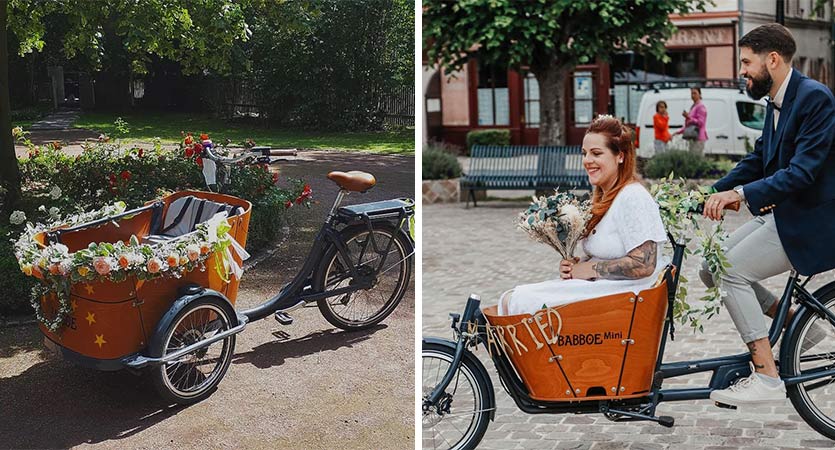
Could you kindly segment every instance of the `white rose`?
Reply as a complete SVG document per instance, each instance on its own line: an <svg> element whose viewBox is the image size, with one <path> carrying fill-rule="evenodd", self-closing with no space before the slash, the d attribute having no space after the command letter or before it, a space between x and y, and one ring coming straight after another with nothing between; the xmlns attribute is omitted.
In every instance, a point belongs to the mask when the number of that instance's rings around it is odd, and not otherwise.
<svg viewBox="0 0 835 450"><path fill-rule="evenodd" d="M54 220L59 218L60 214L60 212L59 208L55 207L51 207L49 210L49 214L50 218Z"/></svg>
<svg viewBox="0 0 835 450"><path fill-rule="evenodd" d="M19 210L15 210L11 215L10 218L10 222L15 225L19 225L26 221L26 216L24 212Z"/></svg>
<svg viewBox="0 0 835 450"><path fill-rule="evenodd" d="M57 186L55 186L50 190L49 194L52 199L56 199L60 198L62 194L62 190Z"/></svg>

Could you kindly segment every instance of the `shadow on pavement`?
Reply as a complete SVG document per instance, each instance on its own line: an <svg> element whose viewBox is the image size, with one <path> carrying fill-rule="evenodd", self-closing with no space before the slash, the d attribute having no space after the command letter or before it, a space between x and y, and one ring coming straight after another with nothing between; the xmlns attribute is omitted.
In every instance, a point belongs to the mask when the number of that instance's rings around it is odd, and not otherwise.
<svg viewBox="0 0 835 450"><path fill-rule="evenodd" d="M261 369L282 365L286 360L305 356L325 351L343 348L351 348L355 344L371 338L374 333L387 328L387 325L382 324L365 330L353 332L332 329L314 332L300 338L292 340L278 340L258 345L248 352L237 354L233 360L233 364L250 364Z"/></svg>
<svg viewBox="0 0 835 450"><path fill-rule="evenodd" d="M3 418L0 422L0 445L5 448L65 448L87 443L96 443L127 438L178 413L183 408L167 405L159 398L150 381L127 372L104 372L78 367L60 360L50 360L37 363L18 375L0 379L0 399L16 399L15 405L2 401Z"/></svg>

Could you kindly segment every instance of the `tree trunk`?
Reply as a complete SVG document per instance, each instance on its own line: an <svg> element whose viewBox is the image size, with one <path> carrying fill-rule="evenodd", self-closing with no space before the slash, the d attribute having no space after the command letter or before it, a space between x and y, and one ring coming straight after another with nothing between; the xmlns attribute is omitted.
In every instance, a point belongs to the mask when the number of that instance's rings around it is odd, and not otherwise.
<svg viewBox="0 0 835 450"><path fill-rule="evenodd" d="M0 220L8 219L8 215L18 203L21 195L20 188L20 175L11 132L10 93L8 70L7 15L7 1L0 1L0 184L6 191L2 197L2 210L4 215Z"/></svg>
<svg viewBox="0 0 835 450"><path fill-rule="evenodd" d="M539 84L540 100L540 114L539 145L564 145L566 138L565 127L566 123L564 97L566 78L573 67L552 61L551 64L533 72Z"/></svg>

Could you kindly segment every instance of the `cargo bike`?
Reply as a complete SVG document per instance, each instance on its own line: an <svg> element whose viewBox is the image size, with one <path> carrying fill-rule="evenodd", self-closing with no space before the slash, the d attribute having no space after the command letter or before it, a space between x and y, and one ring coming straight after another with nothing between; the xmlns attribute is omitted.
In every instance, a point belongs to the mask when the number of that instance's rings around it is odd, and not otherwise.
<svg viewBox="0 0 835 450"><path fill-rule="evenodd" d="M145 250L142 269L118 276L96 276L92 271L110 272L99 255L92 264L78 266L66 280L68 299L62 303L58 294L46 289L37 307L46 346L74 363L106 371L125 369L149 373L162 398L181 404L196 403L212 394L227 371L234 352L236 335L250 322L272 316L283 325L292 324L291 312L306 305L316 304L328 323L345 330L360 330L374 326L391 314L405 294L413 269L414 241L406 225L415 213L412 199L397 199L342 206L347 194L367 191L377 183L373 175L363 172L330 172L327 177L339 186L338 194L298 274L277 293L259 305L243 311L235 309L252 205L246 200L215 192L181 191L141 207L80 224L41 231L32 237L39 249L61 249L64 258L77 258L90 249L116 257L121 248L130 256ZM48 261L27 269L44 281L63 271L59 262ZM230 242L226 247L200 242L195 235L205 238L215 233ZM152 263L151 252L161 247L172 249L173 257ZM219 165L237 161L216 157ZM125 267L130 267L130 257L125 256Z"/></svg>
<svg viewBox="0 0 835 450"><path fill-rule="evenodd" d="M663 357L667 336L674 338L673 308L685 246L668 234L673 251L673 259L652 287L637 293L616 294L540 310L533 314L498 316L496 305L481 309L479 296L471 294L461 314L450 314L453 340L425 336L422 341L422 439L424 448L471 449L478 445L495 416L496 400L490 374L473 351L482 346L494 366L500 383L519 409L528 414L576 414L599 413L613 422L652 421L666 427L674 426L674 417L656 415L656 407L662 402L708 399L712 390L723 389L751 374L749 353L689 361L665 362ZM812 276L804 278L791 271L768 334L772 347L781 339L777 365L793 407L813 429L835 441L835 281L810 292L806 287ZM704 372L712 373L707 386L690 388L664 388L664 380ZM818 322L827 330L826 339L814 346L804 346L811 327ZM799 306L787 324L792 303Z"/></svg>

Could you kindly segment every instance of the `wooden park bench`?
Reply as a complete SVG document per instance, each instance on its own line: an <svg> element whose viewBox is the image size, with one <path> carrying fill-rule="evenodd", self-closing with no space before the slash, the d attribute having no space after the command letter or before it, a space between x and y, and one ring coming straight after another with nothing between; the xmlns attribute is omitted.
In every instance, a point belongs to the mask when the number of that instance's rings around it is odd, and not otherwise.
<svg viewBox="0 0 835 450"><path fill-rule="evenodd" d="M460 180L460 189L468 191L466 206L468 207L470 198L476 207L475 190L502 189L508 190L531 189L539 191L559 188L563 190L576 189L591 189L587 174L582 165L581 146L486 146L476 145L471 150L469 170Z"/></svg>

